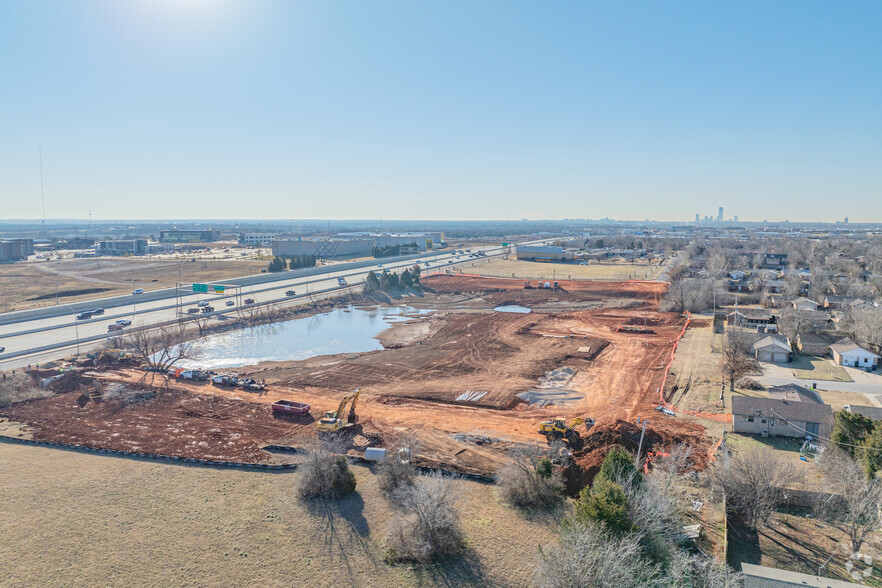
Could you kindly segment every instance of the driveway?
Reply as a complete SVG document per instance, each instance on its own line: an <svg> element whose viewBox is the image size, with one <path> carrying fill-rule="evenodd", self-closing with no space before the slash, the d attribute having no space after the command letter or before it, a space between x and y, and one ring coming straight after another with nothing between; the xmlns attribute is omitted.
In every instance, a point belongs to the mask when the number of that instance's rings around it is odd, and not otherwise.
<svg viewBox="0 0 882 588"><path fill-rule="evenodd" d="M817 383L817 389L823 391L828 390L854 392L864 394L872 406L882 406L882 375L875 373L868 373L858 369L845 367L843 368L854 381L850 382L840 382L804 379L796 378L786 364L780 364L762 363L764 374L754 379L766 387L794 384L810 388L813 383Z"/></svg>

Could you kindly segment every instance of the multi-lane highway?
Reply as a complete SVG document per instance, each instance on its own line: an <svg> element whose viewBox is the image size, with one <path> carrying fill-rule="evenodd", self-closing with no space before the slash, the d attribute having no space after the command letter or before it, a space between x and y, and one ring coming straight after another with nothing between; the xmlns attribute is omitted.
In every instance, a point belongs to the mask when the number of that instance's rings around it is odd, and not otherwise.
<svg viewBox="0 0 882 588"><path fill-rule="evenodd" d="M186 292L182 298L177 297L174 289L140 295L100 299L74 305L62 305L20 313L0 314L0 345L6 349L0 354L0 369L6 370L67 356L78 351L82 353L104 343L107 338L120 332L108 332L108 326L119 320L129 320L133 323L126 330L176 321L185 312L205 300L214 308L213 312L195 315L212 321L223 320L240 312L243 306L258 306L272 304L296 305L309 303L317 297L336 296L353 287L360 288L369 271L399 270L419 264L424 276L430 273L451 271L503 255L504 248L497 246L471 248L471 253L483 252L483 256L473 257L468 253L459 254L454 251L428 254L415 258L400 260L396 258L380 259L370 265L335 264L313 269L310 276L294 271L289 279L283 274L257 276L223 282L248 284L220 295ZM85 320L77 320L76 316L87 308L104 308L104 313ZM254 305L245 305L245 299L254 299ZM345 280L346 285L341 285L338 278ZM292 290L296 293L292 296L286 293Z"/></svg>

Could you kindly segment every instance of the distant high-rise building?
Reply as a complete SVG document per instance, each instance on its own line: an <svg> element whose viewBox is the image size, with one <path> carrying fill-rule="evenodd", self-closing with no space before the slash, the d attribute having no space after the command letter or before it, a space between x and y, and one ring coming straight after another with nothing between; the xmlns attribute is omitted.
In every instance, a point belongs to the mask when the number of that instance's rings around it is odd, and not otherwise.
<svg viewBox="0 0 882 588"><path fill-rule="evenodd" d="M722 222L723 220L724 209L721 205L718 210L718 215L717 220L718 222Z"/></svg>
<svg viewBox="0 0 882 588"><path fill-rule="evenodd" d="M734 215L734 222L736 223L740 222L739 221L738 215Z"/></svg>
<svg viewBox="0 0 882 588"><path fill-rule="evenodd" d="M698 224L700 223L700 217L699 213L696 213L695 218L695 223Z"/></svg>
<svg viewBox="0 0 882 588"><path fill-rule="evenodd" d="M844 219L844 223L847 224L848 224L849 220L848 217L845 217Z"/></svg>

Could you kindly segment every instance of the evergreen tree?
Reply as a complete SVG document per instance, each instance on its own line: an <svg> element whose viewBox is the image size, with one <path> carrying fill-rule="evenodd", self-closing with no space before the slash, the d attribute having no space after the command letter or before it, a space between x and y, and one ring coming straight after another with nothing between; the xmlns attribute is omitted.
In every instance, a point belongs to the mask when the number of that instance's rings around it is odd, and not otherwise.
<svg viewBox="0 0 882 588"><path fill-rule="evenodd" d="M868 478L872 480L882 468L882 427L877 427L863 439L862 447L856 453L863 463Z"/></svg>
<svg viewBox="0 0 882 588"><path fill-rule="evenodd" d="M366 277L365 286L365 291L370 292L378 291L383 289L381 285L380 281L374 271L370 271Z"/></svg>
<svg viewBox="0 0 882 588"><path fill-rule="evenodd" d="M603 523L608 530L613 533L621 533L631 530L628 509L628 500L621 486L611 481L604 476L597 475L593 485L582 490L579 495L579 499L574 506L573 517L577 522L584 523L591 521Z"/></svg>
<svg viewBox="0 0 882 588"><path fill-rule="evenodd" d="M855 447L863 444L864 440L874 431L874 424L872 420L858 413L854 413L842 410L836 414L834 425L831 436L831 441L854 458L855 454Z"/></svg>
<svg viewBox="0 0 882 588"><path fill-rule="evenodd" d="M411 274L406 268L402 273L400 277L400 288L410 288L413 284L413 280Z"/></svg>

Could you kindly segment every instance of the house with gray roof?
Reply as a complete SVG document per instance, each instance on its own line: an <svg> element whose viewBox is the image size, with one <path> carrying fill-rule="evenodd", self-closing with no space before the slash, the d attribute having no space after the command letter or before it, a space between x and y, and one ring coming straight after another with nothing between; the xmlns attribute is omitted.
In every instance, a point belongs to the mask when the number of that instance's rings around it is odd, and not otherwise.
<svg viewBox="0 0 882 588"><path fill-rule="evenodd" d="M803 437L809 434L828 438L833 424L833 411L829 405L812 402L794 401L771 398L761 398L737 395L732 397L732 412L733 432L737 433L770 436Z"/></svg>

